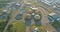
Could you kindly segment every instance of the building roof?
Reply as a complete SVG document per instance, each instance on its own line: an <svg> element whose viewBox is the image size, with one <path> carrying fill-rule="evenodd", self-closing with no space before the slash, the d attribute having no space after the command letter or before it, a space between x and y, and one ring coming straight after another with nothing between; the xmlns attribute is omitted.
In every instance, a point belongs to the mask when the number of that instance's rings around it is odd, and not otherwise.
<svg viewBox="0 0 60 32"><path fill-rule="evenodd" d="M16 3L16 5L20 5L20 3Z"/></svg>
<svg viewBox="0 0 60 32"><path fill-rule="evenodd" d="M32 4L30 3L25 3L28 4Z"/></svg>
<svg viewBox="0 0 60 32"><path fill-rule="evenodd" d="M30 14L26 14L28 16L32 16Z"/></svg>
<svg viewBox="0 0 60 32"><path fill-rule="evenodd" d="M58 21L59 20L60 20L58 15L56 13L52 13L48 15L53 18L53 19Z"/></svg>
<svg viewBox="0 0 60 32"><path fill-rule="evenodd" d="M7 12L7 10L3 10L3 12Z"/></svg>
<svg viewBox="0 0 60 32"><path fill-rule="evenodd" d="M41 0L41 2L44 2L46 4L51 5L51 4L56 2L56 0Z"/></svg>
<svg viewBox="0 0 60 32"><path fill-rule="evenodd" d="M38 30L37 26L34 30Z"/></svg>
<svg viewBox="0 0 60 32"><path fill-rule="evenodd" d="M35 15L35 13L32 13L32 15Z"/></svg>
<svg viewBox="0 0 60 32"><path fill-rule="evenodd" d="M48 15L52 16L56 14L57 13L51 13Z"/></svg>
<svg viewBox="0 0 60 32"><path fill-rule="evenodd" d="M30 7L30 8L34 10L38 10L38 8Z"/></svg>
<svg viewBox="0 0 60 32"><path fill-rule="evenodd" d="M40 15L35 15L34 18L36 19L40 19Z"/></svg>
<svg viewBox="0 0 60 32"><path fill-rule="evenodd" d="M29 19L31 19L31 14L26 14L26 18Z"/></svg>
<svg viewBox="0 0 60 32"><path fill-rule="evenodd" d="M58 21L60 21L60 18L57 18Z"/></svg>

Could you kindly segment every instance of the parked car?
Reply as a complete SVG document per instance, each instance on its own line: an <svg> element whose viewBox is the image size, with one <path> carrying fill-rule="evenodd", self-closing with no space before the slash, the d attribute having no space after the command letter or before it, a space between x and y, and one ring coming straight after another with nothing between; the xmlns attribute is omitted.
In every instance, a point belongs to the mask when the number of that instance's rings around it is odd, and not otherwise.
<svg viewBox="0 0 60 32"><path fill-rule="evenodd" d="M34 32L38 32L39 29L37 27L32 31Z"/></svg>

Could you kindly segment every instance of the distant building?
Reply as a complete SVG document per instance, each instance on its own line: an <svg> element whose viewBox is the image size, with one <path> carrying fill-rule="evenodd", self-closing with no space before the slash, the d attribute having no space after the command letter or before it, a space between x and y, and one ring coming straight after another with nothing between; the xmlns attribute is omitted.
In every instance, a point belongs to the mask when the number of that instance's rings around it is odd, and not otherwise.
<svg viewBox="0 0 60 32"><path fill-rule="evenodd" d="M56 21L60 21L60 20L59 16L55 13L51 13L48 15L48 19L52 22Z"/></svg>
<svg viewBox="0 0 60 32"><path fill-rule="evenodd" d="M40 15L35 15L34 18L36 20L40 20Z"/></svg>
<svg viewBox="0 0 60 32"><path fill-rule="evenodd" d="M27 14L32 14L32 11L28 11Z"/></svg>
<svg viewBox="0 0 60 32"><path fill-rule="evenodd" d="M41 0L41 2L44 2L46 4L51 5L51 4L56 2L56 0Z"/></svg>
<svg viewBox="0 0 60 32"><path fill-rule="evenodd" d="M32 10L38 10L38 8L30 7Z"/></svg>
<svg viewBox="0 0 60 32"><path fill-rule="evenodd" d="M32 7L30 7L33 12L33 13L38 10L38 8Z"/></svg>
<svg viewBox="0 0 60 32"><path fill-rule="evenodd" d="M20 3L17 2L16 5L20 6Z"/></svg>
<svg viewBox="0 0 60 32"><path fill-rule="evenodd" d="M36 15L34 14L36 13L32 13L32 16Z"/></svg>
<svg viewBox="0 0 60 32"><path fill-rule="evenodd" d="M24 4L25 6L30 7L31 5L31 3L28 3Z"/></svg>
<svg viewBox="0 0 60 32"><path fill-rule="evenodd" d="M26 19L31 19L31 14L26 14Z"/></svg>
<svg viewBox="0 0 60 32"><path fill-rule="evenodd" d="M7 10L3 10L3 12L7 12Z"/></svg>
<svg viewBox="0 0 60 32"><path fill-rule="evenodd" d="M10 4L10 8L8 5L7 8L9 10L15 10L19 8L21 4L18 2L11 2L6 4Z"/></svg>

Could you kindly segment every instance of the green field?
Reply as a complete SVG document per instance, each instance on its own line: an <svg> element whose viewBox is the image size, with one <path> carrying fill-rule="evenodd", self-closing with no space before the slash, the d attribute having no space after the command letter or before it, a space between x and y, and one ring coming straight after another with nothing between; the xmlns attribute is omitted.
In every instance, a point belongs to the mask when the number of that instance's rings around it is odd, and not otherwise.
<svg viewBox="0 0 60 32"><path fill-rule="evenodd" d="M15 32L24 32L25 30L25 24L24 23L20 21L21 22L16 21L18 22L13 22L13 24L12 22L13 26L12 28L13 32L17 31Z"/></svg>

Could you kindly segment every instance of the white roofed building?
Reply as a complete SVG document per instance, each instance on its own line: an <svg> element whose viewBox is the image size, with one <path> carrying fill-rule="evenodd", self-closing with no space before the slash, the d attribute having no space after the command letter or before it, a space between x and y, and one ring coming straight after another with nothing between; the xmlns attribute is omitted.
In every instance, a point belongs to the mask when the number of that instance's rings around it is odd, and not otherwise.
<svg viewBox="0 0 60 32"><path fill-rule="evenodd" d="M48 16L48 20L49 18L52 22L56 21L60 21L60 17L55 13L50 13Z"/></svg>

